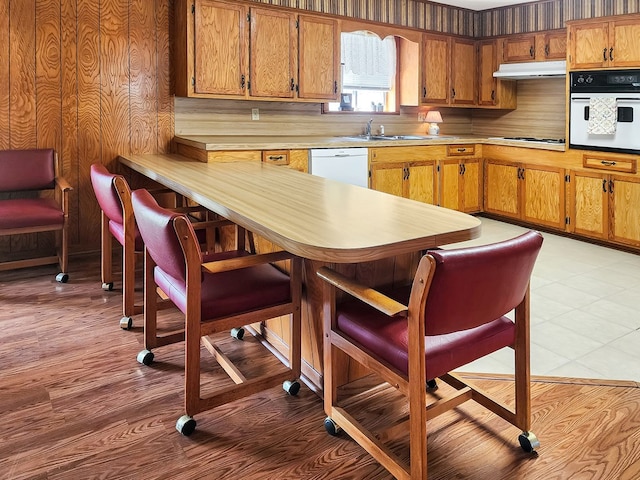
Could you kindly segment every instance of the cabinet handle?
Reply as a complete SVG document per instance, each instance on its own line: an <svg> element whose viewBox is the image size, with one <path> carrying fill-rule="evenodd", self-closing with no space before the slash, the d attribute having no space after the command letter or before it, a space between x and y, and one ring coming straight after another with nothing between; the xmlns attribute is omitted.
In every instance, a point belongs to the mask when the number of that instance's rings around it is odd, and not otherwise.
<svg viewBox="0 0 640 480"><path fill-rule="evenodd" d="M605 193L607 192L607 186L606 188L607 183L606 179L603 179L602 186L604 194Z"/></svg>
<svg viewBox="0 0 640 480"><path fill-rule="evenodd" d="M530 46L530 51L529 51L531 59L532 58L534 58L535 51L533 46Z"/></svg>
<svg viewBox="0 0 640 480"><path fill-rule="evenodd" d="M462 164L463 168L463 175L466 174L466 164Z"/></svg>
<svg viewBox="0 0 640 480"><path fill-rule="evenodd" d="M601 163L602 165L609 166L615 166L616 164L616 162L614 161L608 161L602 160Z"/></svg>
<svg viewBox="0 0 640 480"><path fill-rule="evenodd" d="M282 160L284 157L281 155L277 156L271 155L270 157L269 155L269 160L275 161L280 160Z"/></svg>
<svg viewBox="0 0 640 480"><path fill-rule="evenodd" d="M293 78L291 78L290 84L290 88L292 92L293 91L295 90L295 83Z"/></svg>
<svg viewBox="0 0 640 480"><path fill-rule="evenodd" d="M609 193L613 194L614 192L614 184L613 180L609 180Z"/></svg>
<svg viewBox="0 0 640 480"><path fill-rule="evenodd" d="M610 61L613 61L614 60L613 53L614 48L612 46L609 51L609 57Z"/></svg>
<svg viewBox="0 0 640 480"><path fill-rule="evenodd" d="M427 96L427 91L426 87L423 87L423 98L426 98Z"/></svg>
<svg viewBox="0 0 640 480"><path fill-rule="evenodd" d="M241 77L241 86L242 90L245 90L246 84L246 78L244 74L242 74Z"/></svg>
<svg viewBox="0 0 640 480"><path fill-rule="evenodd" d="M462 153L465 152L466 152L466 148L457 148L457 151Z"/></svg>
<svg viewBox="0 0 640 480"><path fill-rule="evenodd" d="M496 90L492 90L491 95L491 100L494 101L495 101L495 96L496 98L495 91Z"/></svg>
<svg viewBox="0 0 640 480"><path fill-rule="evenodd" d="M603 61L607 62L607 48L605 47L603 51Z"/></svg>
<svg viewBox="0 0 640 480"><path fill-rule="evenodd" d="M459 164L459 175L463 175L463 165L461 164Z"/></svg>
<svg viewBox="0 0 640 480"><path fill-rule="evenodd" d="M548 44L546 44L544 50L545 56L547 57L549 56L550 48Z"/></svg>
<svg viewBox="0 0 640 480"><path fill-rule="evenodd" d="M338 91L338 88L337 81L334 81L334 93L335 95Z"/></svg>

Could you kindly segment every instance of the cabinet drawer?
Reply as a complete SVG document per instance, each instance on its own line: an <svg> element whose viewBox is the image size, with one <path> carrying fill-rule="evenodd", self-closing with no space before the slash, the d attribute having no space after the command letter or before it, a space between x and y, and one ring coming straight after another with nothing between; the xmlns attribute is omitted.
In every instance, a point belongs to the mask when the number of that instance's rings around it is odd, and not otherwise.
<svg viewBox="0 0 640 480"><path fill-rule="evenodd" d="M471 156L475 155L475 145L447 145L447 156Z"/></svg>
<svg viewBox="0 0 640 480"><path fill-rule="evenodd" d="M268 151L262 151L262 160L263 162L275 165L289 165L289 150L270 150Z"/></svg>
<svg viewBox="0 0 640 480"><path fill-rule="evenodd" d="M583 166L587 168L591 168L609 171L612 171L628 173L636 173L637 169L637 163L635 158L624 158L595 154L594 155L588 154L583 154Z"/></svg>

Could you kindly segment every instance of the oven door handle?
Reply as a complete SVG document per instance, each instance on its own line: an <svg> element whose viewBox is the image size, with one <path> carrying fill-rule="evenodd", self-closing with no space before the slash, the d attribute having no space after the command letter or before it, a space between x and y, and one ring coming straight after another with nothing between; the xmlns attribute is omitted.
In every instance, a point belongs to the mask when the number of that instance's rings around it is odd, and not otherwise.
<svg viewBox="0 0 640 480"><path fill-rule="evenodd" d="M640 101L640 97L618 97L617 96L616 101Z"/></svg>

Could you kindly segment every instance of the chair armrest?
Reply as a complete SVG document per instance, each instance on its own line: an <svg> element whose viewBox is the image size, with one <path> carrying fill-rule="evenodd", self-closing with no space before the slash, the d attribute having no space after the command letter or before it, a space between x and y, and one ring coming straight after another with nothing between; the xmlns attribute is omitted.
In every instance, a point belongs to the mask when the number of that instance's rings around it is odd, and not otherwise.
<svg viewBox="0 0 640 480"><path fill-rule="evenodd" d="M73 187L67 182L65 178L61 177L57 177L56 180L56 184L61 191L64 192L68 191L73 190Z"/></svg>
<svg viewBox="0 0 640 480"><path fill-rule="evenodd" d="M202 270L212 273L216 273L250 267L262 264L291 259L295 258L295 255L285 251L278 252L268 253L263 254L251 255L211 262L202 263Z"/></svg>
<svg viewBox="0 0 640 480"><path fill-rule="evenodd" d="M408 307L385 295L379 292L337 272L327 267L322 267L316 272L319 277L343 291L349 294L387 315L391 317L400 316L407 316L408 311Z"/></svg>
<svg viewBox="0 0 640 480"><path fill-rule="evenodd" d="M195 231L196 230L210 228L214 228L226 226L230 226L235 225L232 221L226 220L213 220L209 221L196 221L191 224Z"/></svg>

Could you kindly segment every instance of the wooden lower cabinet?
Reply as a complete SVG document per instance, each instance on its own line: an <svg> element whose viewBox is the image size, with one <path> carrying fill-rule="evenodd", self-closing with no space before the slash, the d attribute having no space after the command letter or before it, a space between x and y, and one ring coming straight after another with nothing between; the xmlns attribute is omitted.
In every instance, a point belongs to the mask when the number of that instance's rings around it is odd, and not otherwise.
<svg viewBox="0 0 640 480"><path fill-rule="evenodd" d="M448 159L438 161L439 189L439 205L443 207L470 213L475 213L482 210L482 164L481 159Z"/></svg>
<svg viewBox="0 0 640 480"><path fill-rule="evenodd" d="M565 172L563 168L527 164L516 162L509 162L485 159L484 206L484 211L521 220L526 222L558 229L565 230Z"/></svg>
<svg viewBox="0 0 640 480"><path fill-rule="evenodd" d="M636 247L640 246L640 218L638 214L638 207L640 203L640 178L629 176L580 171L572 171L570 175L570 219L569 230L573 233Z"/></svg>
<svg viewBox="0 0 640 480"><path fill-rule="evenodd" d="M435 204L437 200L436 193L436 185L435 164L435 160L426 160L401 163L396 162L382 163L375 163L371 165L371 187L372 189L426 203Z"/></svg>
<svg viewBox="0 0 640 480"><path fill-rule="evenodd" d="M436 162L429 153L431 147L403 147L382 147L369 149L370 169L370 188L387 193L431 204L437 204L437 185Z"/></svg>

